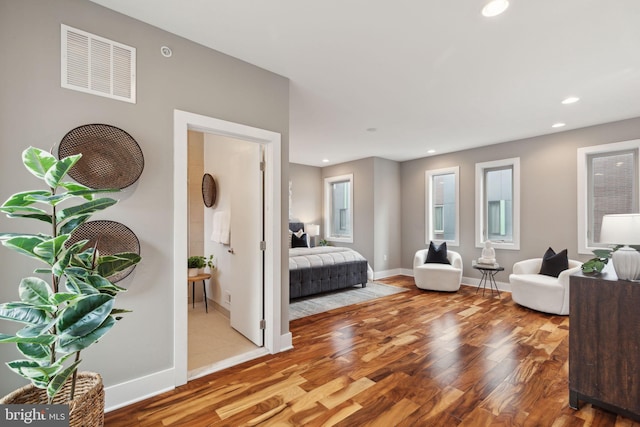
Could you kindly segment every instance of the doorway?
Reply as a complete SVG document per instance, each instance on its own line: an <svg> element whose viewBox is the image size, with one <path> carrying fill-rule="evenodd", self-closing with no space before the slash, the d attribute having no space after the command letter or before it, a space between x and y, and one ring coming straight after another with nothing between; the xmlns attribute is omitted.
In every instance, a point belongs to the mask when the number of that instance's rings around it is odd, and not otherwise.
<svg viewBox="0 0 640 427"><path fill-rule="evenodd" d="M263 260L258 245L263 235L263 196L262 175L260 167L263 145L224 136L188 130L188 256L212 257L215 267L212 271L206 270L211 276L208 280L191 283L187 290L188 299L188 376L190 380L218 370L218 365L230 359L258 351L263 345L263 334L259 327L260 321L263 317ZM202 194L204 173L211 175L215 183L215 201L205 206ZM228 220L228 229L234 230L233 234L221 235L222 217ZM231 304L232 300L243 304Z"/></svg>
<svg viewBox="0 0 640 427"><path fill-rule="evenodd" d="M281 161L280 134L240 124L177 110L174 114L174 269L174 362L175 386L185 384L188 378L187 359L187 340L188 334L186 281L187 274L185 261L187 257L187 194L186 190L187 174L187 135L189 130L230 137L263 145L265 149L265 174L264 201L265 205L264 238L266 243L264 253L264 346L252 353L229 359L218 365L218 370L259 357L267 353L276 353L291 347L291 333L282 334L282 319L281 282L282 269L281 254Z"/></svg>

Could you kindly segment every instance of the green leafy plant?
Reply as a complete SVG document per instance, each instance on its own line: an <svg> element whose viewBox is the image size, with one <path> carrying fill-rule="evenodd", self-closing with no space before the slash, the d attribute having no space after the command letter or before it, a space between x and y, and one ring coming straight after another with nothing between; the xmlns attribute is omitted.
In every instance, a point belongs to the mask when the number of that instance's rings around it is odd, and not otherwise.
<svg viewBox="0 0 640 427"><path fill-rule="evenodd" d="M613 250L605 249L597 249L593 251L595 257L582 264L581 268L584 274L600 274L608 262L612 254L618 247Z"/></svg>
<svg viewBox="0 0 640 427"><path fill-rule="evenodd" d="M25 358L6 363L9 368L39 388L45 389L50 403L70 376L72 383L69 400L73 400L78 366L81 362L80 353L103 337L127 311L114 308L115 295L126 290L109 281L109 277L138 263L142 259L136 253L129 253L101 256L95 247L87 247L88 240L68 243L72 233L95 213L116 204L116 200L106 197L98 197L99 193L112 193L120 190L114 189L95 190L74 182L63 181L69 170L80 160L80 154L58 160L48 152L30 146L22 154L22 162L29 172L46 183L46 189L21 192L10 196L0 208L10 218L25 218L43 222L51 234L0 233L0 241L5 247L39 262L45 266L33 270L38 276L22 278L19 285L19 301L0 304L0 318L25 325L15 335L0 333L0 343L14 343Z"/></svg>
<svg viewBox="0 0 640 427"><path fill-rule="evenodd" d="M188 268L204 268L206 264L206 260L204 256L191 256L189 257L188 258Z"/></svg>
<svg viewBox="0 0 640 427"><path fill-rule="evenodd" d="M322 239L318 242L320 246L326 246L328 245L328 241L324 239Z"/></svg>
<svg viewBox="0 0 640 427"><path fill-rule="evenodd" d="M206 261L206 266L208 267L213 271L216 267L214 263L214 255L212 254L210 254Z"/></svg>

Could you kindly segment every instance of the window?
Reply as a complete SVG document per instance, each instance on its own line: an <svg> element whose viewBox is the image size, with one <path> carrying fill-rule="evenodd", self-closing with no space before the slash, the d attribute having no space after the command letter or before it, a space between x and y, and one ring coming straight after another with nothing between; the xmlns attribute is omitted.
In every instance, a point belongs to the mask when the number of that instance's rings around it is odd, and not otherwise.
<svg viewBox="0 0 640 427"><path fill-rule="evenodd" d="M501 160L476 164L476 247L483 247L486 240L492 241L494 248L519 250L520 223L519 192L520 169L519 158Z"/></svg>
<svg viewBox="0 0 640 427"><path fill-rule="evenodd" d="M640 147L640 139L622 142L602 145L578 149L578 252L582 254L591 254L593 250L599 247L607 247L610 245L600 244L600 232L602 217L607 214L637 213L639 209L639 177L638 154Z"/></svg>
<svg viewBox="0 0 640 427"><path fill-rule="evenodd" d="M425 217L426 231L426 244L432 241L440 243L445 241L452 246L459 246L459 182L458 178L459 172L459 167L448 168L428 171L425 172L426 195Z"/></svg>
<svg viewBox="0 0 640 427"><path fill-rule="evenodd" d="M433 232L439 234L444 234L444 220L443 216L444 210L444 206L442 205L435 205L434 208Z"/></svg>
<svg viewBox="0 0 640 427"><path fill-rule="evenodd" d="M331 241L340 242L353 243L353 174L325 178L325 196L324 200L325 214L325 239Z"/></svg>

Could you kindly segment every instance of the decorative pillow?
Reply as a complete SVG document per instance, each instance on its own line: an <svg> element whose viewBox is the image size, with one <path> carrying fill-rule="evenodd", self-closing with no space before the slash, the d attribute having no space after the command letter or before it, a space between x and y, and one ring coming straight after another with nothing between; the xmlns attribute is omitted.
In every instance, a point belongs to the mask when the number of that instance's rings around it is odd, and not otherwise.
<svg viewBox="0 0 640 427"><path fill-rule="evenodd" d="M292 236L292 248L301 247L309 247L309 243L308 241L307 234L303 233L298 237L297 233L293 233Z"/></svg>
<svg viewBox="0 0 640 427"><path fill-rule="evenodd" d="M561 272L568 269L568 261L567 248L556 254L550 246L545 253L542 258L542 263L541 268L539 274L547 275L554 277L558 277Z"/></svg>
<svg viewBox="0 0 640 427"><path fill-rule="evenodd" d="M436 247L433 242L430 242L426 260L425 263L432 263L451 264L447 257L447 246L445 241L440 246Z"/></svg>
<svg viewBox="0 0 640 427"><path fill-rule="evenodd" d="M289 236L288 241L288 247L291 248L292 246L292 237L293 233L290 229L288 235Z"/></svg>

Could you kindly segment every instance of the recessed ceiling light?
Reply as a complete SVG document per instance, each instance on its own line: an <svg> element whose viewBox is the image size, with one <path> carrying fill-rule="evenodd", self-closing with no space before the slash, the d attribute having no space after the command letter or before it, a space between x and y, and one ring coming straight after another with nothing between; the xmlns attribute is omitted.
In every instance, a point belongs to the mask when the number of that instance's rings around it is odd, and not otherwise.
<svg viewBox="0 0 640 427"><path fill-rule="evenodd" d="M367 128L366 131L369 132L376 132L377 130L377 128L373 127L369 127L371 128Z"/></svg>
<svg viewBox="0 0 640 427"><path fill-rule="evenodd" d="M482 15L486 17L492 17L502 14L508 7L510 3L506 0L493 0L488 3L483 7L482 11Z"/></svg>
<svg viewBox="0 0 640 427"><path fill-rule="evenodd" d="M558 128L563 127L567 124L560 122L558 123L556 123L552 125L552 128Z"/></svg>
<svg viewBox="0 0 640 427"><path fill-rule="evenodd" d="M427 151L428 154L432 154L436 152L436 150L432 149L431 149Z"/></svg>
<svg viewBox="0 0 640 427"><path fill-rule="evenodd" d="M573 97L568 97L563 100L562 103L563 104L567 105L568 104L572 104L577 102L581 99L579 97L571 96Z"/></svg>
<svg viewBox="0 0 640 427"><path fill-rule="evenodd" d="M328 163L329 161L329 159L326 159L326 158L321 161L324 163Z"/></svg>

